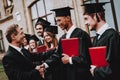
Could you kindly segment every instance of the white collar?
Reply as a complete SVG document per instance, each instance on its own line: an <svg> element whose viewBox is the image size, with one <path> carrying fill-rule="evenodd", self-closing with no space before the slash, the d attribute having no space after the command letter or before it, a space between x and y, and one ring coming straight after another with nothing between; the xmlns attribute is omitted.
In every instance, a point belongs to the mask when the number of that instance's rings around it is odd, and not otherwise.
<svg viewBox="0 0 120 80"><path fill-rule="evenodd" d="M43 45L44 38L40 36L38 37L39 39L39 41L41 41Z"/></svg>
<svg viewBox="0 0 120 80"><path fill-rule="evenodd" d="M100 35L101 36L106 30L111 28L106 22L96 33Z"/></svg>
<svg viewBox="0 0 120 80"><path fill-rule="evenodd" d="M40 40L44 40L44 38L40 36L38 37Z"/></svg>
<svg viewBox="0 0 120 80"><path fill-rule="evenodd" d="M18 51L21 52L21 48L18 47L11 44L9 45Z"/></svg>
<svg viewBox="0 0 120 80"><path fill-rule="evenodd" d="M70 38L70 37L72 33L76 27L73 25L72 26L66 33L67 33L66 38Z"/></svg>

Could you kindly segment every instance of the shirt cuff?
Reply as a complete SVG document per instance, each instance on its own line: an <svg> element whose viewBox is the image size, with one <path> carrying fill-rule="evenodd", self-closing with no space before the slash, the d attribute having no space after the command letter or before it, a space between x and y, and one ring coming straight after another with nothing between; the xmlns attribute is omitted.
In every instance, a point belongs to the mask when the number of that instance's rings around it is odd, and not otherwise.
<svg viewBox="0 0 120 80"><path fill-rule="evenodd" d="M69 58L69 63L72 64L73 64L72 59L72 57Z"/></svg>
<svg viewBox="0 0 120 80"><path fill-rule="evenodd" d="M45 68L48 68L49 67L47 63L43 63L45 66Z"/></svg>

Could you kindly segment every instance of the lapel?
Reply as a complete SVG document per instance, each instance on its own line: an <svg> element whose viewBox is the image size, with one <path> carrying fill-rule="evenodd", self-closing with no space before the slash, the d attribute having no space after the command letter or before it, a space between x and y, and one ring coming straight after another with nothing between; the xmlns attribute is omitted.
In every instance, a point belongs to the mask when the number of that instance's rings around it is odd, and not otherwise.
<svg viewBox="0 0 120 80"><path fill-rule="evenodd" d="M27 57L27 56L22 55L20 52L13 48L14 47L9 46L8 51L10 51L10 55L15 56L15 58L17 58L21 60L22 61L27 61L31 62Z"/></svg>
<svg viewBox="0 0 120 80"><path fill-rule="evenodd" d="M66 38L66 34L68 33L65 33L61 38L61 39L65 39Z"/></svg>
<svg viewBox="0 0 120 80"><path fill-rule="evenodd" d="M115 29L109 28L111 29L107 29L100 37L99 40L100 40L104 37L106 36L107 37L108 32L110 32L114 30Z"/></svg>
<svg viewBox="0 0 120 80"><path fill-rule="evenodd" d="M77 34L77 28L75 28L70 36L70 38L79 37L75 34Z"/></svg>
<svg viewBox="0 0 120 80"><path fill-rule="evenodd" d="M10 54L14 55L23 56L20 52L13 48L14 47L9 46L8 51L12 52Z"/></svg>
<svg viewBox="0 0 120 80"><path fill-rule="evenodd" d="M25 58L22 54L15 49L10 46L9 46L8 50L7 54L8 53L7 55L11 56L13 60L15 60L13 64L15 65L15 67L19 68L21 70L25 71L29 70L34 69L36 65L32 63L34 62L30 61L30 59Z"/></svg>
<svg viewBox="0 0 120 80"><path fill-rule="evenodd" d="M109 38L108 33L108 32L112 32L110 31L114 29L107 29L100 37L95 45L95 39L94 37L93 46L104 46L108 41L108 36Z"/></svg>
<svg viewBox="0 0 120 80"><path fill-rule="evenodd" d="M39 40L38 43L39 47L40 46L44 44L40 41L42 40Z"/></svg>

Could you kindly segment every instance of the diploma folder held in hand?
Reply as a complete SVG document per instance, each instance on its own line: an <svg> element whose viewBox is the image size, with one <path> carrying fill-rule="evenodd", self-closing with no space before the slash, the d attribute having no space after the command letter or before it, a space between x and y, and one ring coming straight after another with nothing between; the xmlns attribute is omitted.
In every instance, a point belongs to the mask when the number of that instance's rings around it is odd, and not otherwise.
<svg viewBox="0 0 120 80"><path fill-rule="evenodd" d="M61 40L63 53L69 55L70 57L75 56L79 56L80 55L79 52L79 39L77 38L71 38L67 39L63 39Z"/></svg>
<svg viewBox="0 0 120 80"><path fill-rule="evenodd" d="M89 48L90 58L91 56L92 65L94 65L98 67L108 66L106 65L108 65L108 61L107 63L105 56L106 56L106 46L102 46L98 47L93 47Z"/></svg>
<svg viewBox="0 0 120 80"><path fill-rule="evenodd" d="M40 45L42 46L38 46L37 49L38 52L46 52L46 46L44 45Z"/></svg>

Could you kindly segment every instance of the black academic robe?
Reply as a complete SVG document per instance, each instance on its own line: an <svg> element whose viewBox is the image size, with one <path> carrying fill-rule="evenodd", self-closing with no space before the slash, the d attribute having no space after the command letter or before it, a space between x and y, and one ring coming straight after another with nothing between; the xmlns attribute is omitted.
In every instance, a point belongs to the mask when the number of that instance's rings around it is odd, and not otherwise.
<svg viewBox="0 0 120 80"><path fill-rule="evenodd" d="M40 38L39 37L38 46L40 46L44 44L44 40Z"/></svg>
<svg viewBox="0 0 120 80"><path fill-rule="evenodd" d="M41 41L41 40L38 41L38 46L44 45L43 44Z"/></svg>
<svg viewBox="0 0 120 80"><path fill-rule="evenodd" d="M105 67L95 68L94 73L94 79L97 80L120 80L120 41L118 33L113 29L109 29L107 30L102 34L100 38L97 42L96 44L95 42L95 38L93 41L93 46L107 46L106 57L106 59L109 64L109 65Z"/></svg>
<svg viewBox="0 0 120 80"><path fill-rule="evenodd" d="M55 49L44 52L42 52L35 54L37 53L33 53L27 52L29 51L23 48L24 49L24 53L25 57L29 58L29 60L30 60L36 65L40 65L46 60L53 54L55 53L55 51L54 53Z"/></svg>
<svg viewBox="0 0 120 80"><path fill-rule="evenodd" d="M57 53L59 54L57 55L53 55L52 58L45 62L51 67L51 66L55 68L54 69L53 80L89 80L91 79L91 75L89 71L90 69L91 62L88 50L88 46L89 47L93 46L91 45L91 41L89 35L84 31L79 28L76 28L72 33L70 37L71 38L77 38L75 37L79 38L80 42L79 46L80 44L80 47L79 52L80 56L76 56L72 57L72 62L73 62L72 66L71 64L66 64L66 65L61 62L61 56L62 58L61 54L63 53L61 45L61 39L65 38L65 36L66 34L63 35L59 41L58 49Z"/></svg>
<svg viewBox="0 0 120 80"><path fill-rule="evenodd" d="M33 64L28 58L24 56L19 52L15 49L10 46L9 47L7 53L3 58L2 61L4 68L5 72L7 75L9 80L43 80L41 76L40 75L39 71L35 69L36 65Z"/></svg>

